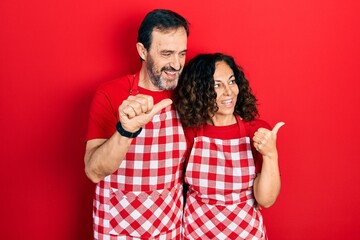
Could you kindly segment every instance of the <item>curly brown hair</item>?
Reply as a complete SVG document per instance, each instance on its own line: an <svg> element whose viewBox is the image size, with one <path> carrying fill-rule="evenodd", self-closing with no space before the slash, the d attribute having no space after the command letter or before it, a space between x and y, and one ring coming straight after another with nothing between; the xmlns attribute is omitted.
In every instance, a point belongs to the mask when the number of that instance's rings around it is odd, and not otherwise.
<svg viewBox="0 0 360 240"><path fill-rule="evenodd" d="M218 62L223 61L231 68L234 73L236 83L239 89L239 93L237 97L234 113L240 116L245 121L253 121L258 115L257 104L257 100L252 91L241 67L236 64L233 57L220 53L214 53L212 54L200 54L190 60L184 68L179 80L179 84L174 95L174 104L180 116L181 121L184 127L198 127L210 120L218 109L216 102L217 95L214 88L214 80L213 76L215 71L215 64Z"/></svg>

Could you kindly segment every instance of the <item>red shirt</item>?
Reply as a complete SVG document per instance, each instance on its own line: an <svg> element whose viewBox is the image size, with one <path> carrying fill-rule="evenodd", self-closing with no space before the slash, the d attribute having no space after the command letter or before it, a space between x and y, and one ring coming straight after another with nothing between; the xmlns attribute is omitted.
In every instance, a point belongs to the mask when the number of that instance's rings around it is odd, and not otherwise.
<svg viewBox="0 0 360 240"><path fill-rule="evenodd" d="M96 92L91 105L90 112L88 130L86 138L86 141L93 139L97 139L101 138L106 139L110 138L116 129L115 126L119 119L118 109L122 102L129 97L130 94L129 89L133 89L132 84L133 84L135 75L127 75L104 83L100 85ZM173 91L151 91L137 86L138 93L152 96L155 104L165 98L171 98ZM137 79L140 74L136 74Z"/></svg>
<svg viewBox="0 0 360 240"><path fill-rule="evenodd" d="M221 139L225 140L239 138L241 133L238 130L238 124L236 123L231 125L225 126L216 126L205 124L203 127L204 136ZM271 129L269 124L261 119L256 119L250 122L243 121L247 135L250 139L253 157L255 162L255 169L256 173L260 173L262 165L262 155L254 148L252 139L254 135L258 128L263 127L261 128ZM191 151L191 147L193 146L194 138L197 134L197 128L184 128L184 131L187 142L188 147L187 151L187 156L189 156Z"/></svg>

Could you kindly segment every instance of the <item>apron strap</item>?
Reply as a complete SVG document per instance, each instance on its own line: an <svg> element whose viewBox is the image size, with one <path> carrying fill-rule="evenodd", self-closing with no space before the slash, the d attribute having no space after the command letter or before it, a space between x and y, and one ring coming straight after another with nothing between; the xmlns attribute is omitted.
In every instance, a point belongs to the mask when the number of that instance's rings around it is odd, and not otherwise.
<svg viewBox="0 0 360 240"><path fill-rule="evenodd" d="M241 116L235 115L240 131L240 138L242 138L247 136L246 133L245 125L244 124L240 117Z"/></svg>
<svg viewBox="0 0 360 240"><path fill-rule="evenodd" d="M130 88L129 95L137 95L139 92L138 88L139 78L139 73L137 73L131 76L129 74L128 77Z"/></svg>

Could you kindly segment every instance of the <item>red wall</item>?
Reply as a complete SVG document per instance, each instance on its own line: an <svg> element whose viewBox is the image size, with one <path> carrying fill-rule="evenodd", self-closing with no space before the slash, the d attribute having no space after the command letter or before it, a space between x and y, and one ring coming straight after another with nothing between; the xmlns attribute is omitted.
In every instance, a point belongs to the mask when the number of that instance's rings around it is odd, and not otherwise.
<svg viewBox="0 0 360 240"><path fill-rule="evenodd" d="M233 55L243 67L260 101L261 116L273 125L281 120L287 123L280 131L278 139L283 186L281 194L274 206L263 211L270 239L307 239L360 239L359 207L360 193L359 155L360 55L360 4L359 0L337 1L333 0L311 1L261 1L172 1L68 0L56 1L34 0L2 0L0 4L0 143L1 163L0 233L1 239L30 239L75 240L91 238L93 184L85 177L83 160L85 135L90 101L99 83L140 68L135 46L137 28L145 13L152 8L170 8L186 16L192 22L188 58L198 53L220 51Z"/></svg>

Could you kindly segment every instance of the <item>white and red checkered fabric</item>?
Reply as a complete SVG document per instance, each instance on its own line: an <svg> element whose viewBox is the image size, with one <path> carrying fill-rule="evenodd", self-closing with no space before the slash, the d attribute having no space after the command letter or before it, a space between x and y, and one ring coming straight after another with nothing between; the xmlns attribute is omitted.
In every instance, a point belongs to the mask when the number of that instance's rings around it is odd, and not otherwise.
<svg viewBox="0 0 360 240"><path fill-rule="evenodd" d="M181 230L179 227L175 229L157 236L152 238L146 238L149 240L182 240L182 235ZM144 240L144 238L133 237L129 236L122 235L120 236L116 235L112 235L99 233L95 231L94 234L94 239L111 240Z"/></svg>
<svg viewBox="0 0 360 240"><path fill-rule="evenodd" d="M152 122L148 123L138 137L134 139L127 153L118 170L107 177L96 186L96 192L94 201L94 239L174 239L174 236L179 236L182 218L183 199L181 174L186 146L184 134L173 106L169 106L153 117Z"/></svg>
<svg viewBox="0 0 360 240"><path fill-rule="evenodd" d="M202 129L200 129L197 136L194 140L194 145L186 168L185 181L190 185L186 203L184 217L184 233L185 239L256 239L266 239L266 235L261 214L256 208L252 190L255 174L255 169L254 162L251 151L250 139L244 135L239 139L223 140L210 138L202 135ZM238 119L240 129L244 129L242 122Z"/></svg>

